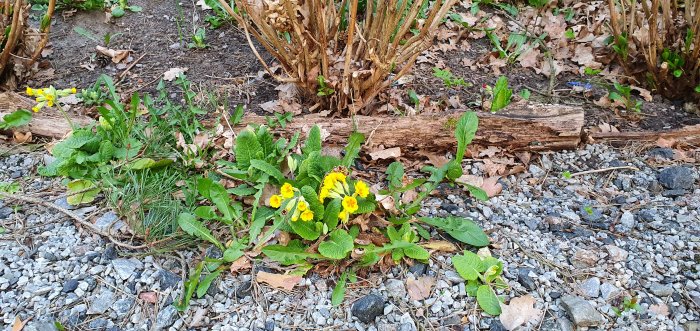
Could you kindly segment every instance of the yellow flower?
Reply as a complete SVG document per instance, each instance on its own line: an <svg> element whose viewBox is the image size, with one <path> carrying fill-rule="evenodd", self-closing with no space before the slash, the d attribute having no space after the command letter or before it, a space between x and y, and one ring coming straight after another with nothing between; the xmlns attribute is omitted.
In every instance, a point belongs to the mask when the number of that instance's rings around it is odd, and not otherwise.
<svg viewBox="0 0 700 331"><path fill-rule="evenodd" d="M348 185L346 181L346 175L342 173L338 172L332 172L327 174L323 181L323 184L320 191L319 195L319 199L322 203L327 197L336 198L340 198L344 195L349 194L349 189Z"/></svg>
<svg viewBox="0 0 700 331"><path fill-rule="evenodd" d="M338 214L338 218L343 222L341 223L347 223L348 219L349 221L349 216L347 212L344 210Z"/></svg>
<svg viewBox="0 0 700 331"><path fill-rule="evenodd" d="M279 208L281 205L282 201L282 197L279 195L274 195L270 197L269 202L270 206L274 208Z"/></svg>
<svg viewBox="0 0 700 331"><path fill-rule="evenodd" d="M27 87L26 89L26 93L28 96L32 96L34 95L34 91L31 87Z"/></svg>
<svg viewBox="0 0 700 331"><path fill-rule="evenodd" d="M297 206L297 210L300 210L298 211L303 212L307 210L308 208L307 203L303 200L302 200L298 202ZM303 220L303 217L302 218Z"/></svg>
<svg viewBox="0 0 700 331"><path fill-rule="evenodd" d="M363 198L367 197L369 193L369 188L365 182L357 180L354 186L356 194Z"/></svg>
<svg viewBox="0 0 700 331"><path fill-rule="evenodd" d="M342 201L342 206L344 207L344 211L347 211L347 213L352 213L358 210L358 203L355 197L349 196L345 196Z"/></svg>
<svg viewBox="0 0 700 331"><path fill-rule="evenodd" d="M302 213L301 214L301 219L304 221L309 221L313 220L314 214L312 211L307 209L307 210Z"/></svg>
<svg viewBox="0 0 700 331"><path fill-rule="evenodd" d="M77 93L77 89L74 87L75 88L71 88L71 94L76 94Z"/></svg>
<svg viewBox="0 0 700 331"><path fill-rule="evenodd" d="M37 112L42 108L38 105L35 105L32 109L33 112Z"/></svg>
<svg viewBox="0 0 700 331"><path fill-rule="evenodd" d="M55 99L55 95L53 94L46 94L45 97L47 102L47 106L49 107L53 107Z"/></svg>
<svg viewBox="0 0 700 331"><path fill-rule="evenodd" d="M280 191L283 198L284 197L286 199L290 198L294 196L294 189L291 184L287 183L286 183L281 187Z"/></svg>

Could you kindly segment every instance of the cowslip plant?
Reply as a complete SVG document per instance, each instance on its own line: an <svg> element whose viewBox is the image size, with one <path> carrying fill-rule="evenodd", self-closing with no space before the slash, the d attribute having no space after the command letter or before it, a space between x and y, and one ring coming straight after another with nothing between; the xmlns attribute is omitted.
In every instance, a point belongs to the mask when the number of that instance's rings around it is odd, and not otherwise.
<svg viewBox="0 0 700 331"><path fill-rule="evenodd" d="M503 263L489 254L479 253L479 254L468 251L464 251L462 255L456 255L452 257L452 262L455 269L461 277L467 280L466 289L468 295L476 298L478 304L485 312L491 315L501 315L500 301L496 294L496 289L504 289L509 287L501 276L503 269Z"/></svg>
<svg viewBox="0 0 700 331"><path fill-rule="evenodd" d="M490 111L494 113L506 107L511 103L513 92L509 87L508 79L504 76L500 76L494 86L485 85L485 89L487 94L490 98Z"/></svg>
<svg viewBox="0 0 700 331"><path fill-rule="evenodd" d="M31 108L33 112L38 112L45 107L56 107L73 129L75 127L63 108L60 102L60 98L68 96L77 93L77 89L73 88L61 89L59 90L51 86L47 88L35 89L28 87L26 89L26 94L35 98L37 104Z"/></svg>

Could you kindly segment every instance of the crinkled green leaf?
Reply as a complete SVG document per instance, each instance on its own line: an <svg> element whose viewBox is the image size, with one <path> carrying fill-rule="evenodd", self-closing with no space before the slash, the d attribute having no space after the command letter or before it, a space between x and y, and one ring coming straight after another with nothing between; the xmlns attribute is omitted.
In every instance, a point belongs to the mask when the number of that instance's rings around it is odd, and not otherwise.
<svg viewBox="0 0 700 331"><path fill-rule="evenodd" d="M79 179L69 182L67 185L68 193L67 202L72 205L77 205L94 201L97 195L101 191L92 181L85 179Z"/></svg>
<svg viewBox="0 0 700 331"><path fill-rule="evenodd" d="M333 306L337 306L341 304L344 299L346 290L347 276L347 271L344 271L341 276L337 283L332 292L331 302Z"/></svg>
<svg viewBox="0 0 700 331"><path fill-rule="evenodd" d="M500 315L502 311L501 312L500 302L498 298L491 287L487 285L480 285L477 291L477 301L482 310L487 313L491 315L496 316Z"/></svg>
<svg viewBox="0 0 700 331"><path fill-rule="evenodd" d="M308 258L316 258L320 255L306 252L307 247L301 244L300 240L291 240L287 246L279 245L269 245L263 248L262 251L266 256L272 260L280 263L283 265L303 264Z"/></svg>
<svg viewBox="0 0 700 331"><path fill-rule="evenodd" d="M479 120L475 112L465 112L459 119L455 130L455 134L458 144L457 151L455 157L456 162L461 165L461 162L466 151L467 146L471 143L476 133L478 128L478 124Z"/></svg>
<svg viewBox="0 0 700 331"><path fill-rule="evenodd" d="M465 251L463 255L456 255L452 257L452 262L454 267L461 277L467 280L474 280L478 279L480 275L484 270L484 264L479 256L469 251Z"/></svg>
<svg viewBox="0 0 700 331"><path fill-rule="evenodd" d="M446 218L422 217L419 218L420 221L446 232L451 236L456 239L467 244L477 247L483 247L489 245L490 241L488 237L478 225L472 221L464 218L450 216Z"/></svg>
<svg viewBox="0 0 700 331"><path fill-rule="evenodd" d="M238 165L238 168L244 170L250 168L250 161L258 158L258 153L263 154L263 149L252 130L247 129L240 132L236 139L235 152L236 161Z"/></svg>
<svg viewBox="0 0 700 331"><path fill-rule="evenodd" d="M316 125L311 128L308 134L307 139L304 146L302 150L305 155L308 155L314 152L321 152L322 148L321 135L320 126Z"/></svg>
<svg viewBox="0 0 700 331"><path fill-rule="evenodd" d="M196 293L198 298L202 298L206 293L214 280L220 275L223 270L218 270L212 273L211 273L202 279L202 280L197 287L197 289Z"/></svg>
<svg viewBox="0 0 700 331"><path fill-rule="evenodd" d="M319 253L328 258L338 260L345 258L349 252L354 248L353 239L345 230L341 229L336 229L329 234L329 239L321 243L318 248Z"/></svg>
<svg viewBox="0 0 700 331"><path fill-rule="evenodd" d="M280 170L276 167L266 162L261 160L254 159L249 161L251 167L261 171L276 179L278 183L282 183L286 180L284 176Z"/></svg>

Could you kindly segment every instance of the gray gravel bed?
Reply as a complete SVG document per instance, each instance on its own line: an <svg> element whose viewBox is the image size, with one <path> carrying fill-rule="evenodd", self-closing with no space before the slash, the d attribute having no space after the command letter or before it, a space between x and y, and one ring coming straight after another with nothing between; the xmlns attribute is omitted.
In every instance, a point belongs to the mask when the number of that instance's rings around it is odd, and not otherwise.
<svg viewBox="0 0 700 331"><path fill-rule="evenodd" d="M479 203L457 190L443 198L433 197L425 202L424 213L440 216L453 215L470 217L484 227L493 241L490 252L505 262L505 277L511 288L499 294L509 303L510 298L530 294L545 315L518 330L697 330L700 317L700 194L698 165L671 163L668 151L630 152L597 144L578 151L545 154L530 165L527 173L502 177L503 192L486 203ZM451 267L450 254L435 254L428 265L398 266L386 272L373 272L348 288L346 301L339 307L332 307L330 297L336 279L325 279L311 273L291 294L251 282L252 275L228 276L215 283L204 297L192 300L190 310L180 314L171 304L180 296L184 265L200 258L198 253L184 251L166 256L136 257L79 228L61 214L43 207L0 200L0 225L7 231L0 236L0 325L9 330L17 315L23 320L31 318L24 330L56 330L53 322L58 321L69 330L297 330L320 329L399 331L419 330L504 330L500 321L475 309L475 300L467 296L464 283ZM59 181L32 177L32 168L44 159L42 154L13 155L0 160L0 181L21 180L24 192L38 192L58 186ZM436 280L430 298L412 302L407 295L406 279L431 276ZM73 210L100 224L112 224L115 216L94 206ZM564 178L561 172L576 172L629 165L640 170L617 170ZM613 310L626 298L638 298L642 311L624 311L619 317ZM468 173L483 175L483 164L476 162L465 165Z"/></svg>

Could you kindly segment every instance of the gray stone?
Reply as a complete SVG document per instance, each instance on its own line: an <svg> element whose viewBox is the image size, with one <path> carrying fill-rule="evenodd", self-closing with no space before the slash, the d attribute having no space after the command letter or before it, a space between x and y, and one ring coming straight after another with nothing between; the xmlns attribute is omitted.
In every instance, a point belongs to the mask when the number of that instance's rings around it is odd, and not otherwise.
<svg viewBox="0 0 700 331"><path fill-rule="evenodd" d="M161 290L172 288L176 288L182 280L181 276L174 273L168 270L161 269L156 272L155 277L159 283Z"/></svg>
<svg viewBox="0 0 700 331"><path fill-rule="evenodd" d="M611 284L606 282L607 283L603 283L600 287L600 296L603 300L608 301L617 297L622 293L617 287Z"/></svg>
<svg viewBox="0 0 700 331"><path fill-rule="evenodd" d="M670 285L666 285L658 283L654 282L656 283L652 283L650 287L650 291L655 295L659 297L667 297L672 295L674 291L672 286Z"/></svg>
<svg viewBox="0 0 700 331"><path fill-rule="evenodd" d="M87 314L104 314L111 306L114 301L114 295L111 291L105 290L97 296L93 298L87 311Z"/></svg>
<svg viewBox="0 0 700 331"><path fill-rule="evenodd" d="M531 268L519 268L517 271L517 279L519 283L529 291L534 291L537 287L537 286L534 280L529 274L535 271Z"/></svg>
<svg viewBox="0 0 700 331"><path fill-rule="evenodd" d="M455 284L464 283L465 281L457 272L450 270L446 270L445 273L445 277L450 283Z"/></svg>
<svg viewBox="0 0 700 331"><path fill-rule="evenodd" d="M252 285L251 281L244 281L237 286L234 292L234 294L237 298L242 299L246 297L251 295Z"/></svg>
<svg viewBox="0 0 700 331"><path fill-rule="evenodd" d="M69 204L66 197L62 197L54 201L54 205L55 204L60 207L68 210L72 210L76 208L75 206Z"/></svg>
<svg viewBox="0 0 700 331"><path fill-rule="evenodd" d="M102 318L98 318L93 320L88 324L89 329L94 330L101 330L107 327L108 323L109 323L108 320Z"/></svg>
<svg viewBox="0 0 700 331"><path fill-rule="evenodd" d="M129 298L124 298L116 301L111 307L117 315L117 316L122 317L126 315L131 309L135 302L135 298L127 297Z"/></svg>
<svg viewBox="0 0 700 331"><path fill-rule="evenodd" d="M604 317L587 301L582 298L569 295L565 295L561 299L563 307L574 323L578 327L590 327L602 325L605 321Z"/></svg>
<svg viewBox="0 0 700 331"><path fill-rule="evenodd" d="M593 277L588 279L581 283L579 287L582 293L586 296L590 298L597 298L600 294L600 288L601 282L598 277Z"/></svg>
<svg viewBox="0 0 700 331"><path fill-rule="evenodd" d="M110 229L114 231L119 229L116 225L117 221L118 221L118 217L115 213L110 211L101 216L96 220L94 225L102 231L106 231Z"/></svg>
<svg viewBox="0 0 700 331"><path fill-rule="evenodd" d="M385 282L385 286L389 296L392 298L400 300L405 300L407 294L405 286L403 281L396 279L390 279Z"/></svg>
<svg viewBox="0 0 700 331"><path fill-rule="evenodd" d="M409 267L408 271L412 273L416 276L420 276L424 275L427 271L428 267L425 263L415 262L414 266Z"/></svg>
<svg viewBox="0 0 700 331"><path fill-rule="evenodd" d="M116 259L112 261L112 265L114 269L117 274L122 280L126 280L130 278L134 274L138 267L138 264L134 260L128 259Z"/></svg>
<svg viewBox="0 0 700 331"><path fill-rule="evenodd" d="M361 321L365 323L373 323L376 317L382 315L384 310L385 300L379 296L374 294L369 295L365 296L355 302L352 306L351 311L352 315L359 319Z"/></svg>
<svg viewBox="0 0 700 331"><path fill-rule="evenodd" d="M613 263L614 262L621 262L626 261L629 254L628 252L614 245L606 245L605 247L608 252L609 256Z"/></svg>
<svg viewBox="0 0 700 331"><path fill-rule="evenodd" d="M64 283L62 290L62 293L68 293L72 292L78 287L79 281L76 279L70 279Z"/></svg>
<svg viewBox="0 0 700 331"><path fill-rule="evenodd" d="M156 318L156 322L155 327L156 330L163 330L169 327L176 321L178 317L178 313L176 308L172 305L169 305L164 308L160 310Z"/></svg>
<svg viewBox="0 0 700 331"><path fill-rule="evenodd" d="M620 232L628 232L632 230L635 226L636 224L634 217L632 213L628 211L624 211L620 219L620 224L615 228Z"/></svg>
<svg viewBox="0 0 700 331"><path fill-rule="evenodd" d="M535 177L541 177L545 175L545 171L539 167L533 164L531 164L528 169L531 174Z"/></svg>
<svg viewBox="0 0 700 331"><path fill-rule="evenodd" d="M674 153L673 149L669 148L653 148L647 152L647 156L658 158L671 160L674 157Z"/></svg>
<svg viewBox="0 0 700 331"><path fill-rule="evenodd" d="M660 183L665 187L671 190L688 189L692 189L695 181L695 175L691 169L686 167L679 166L675 166L664 169L660 172L658 178Z"/></svg>

